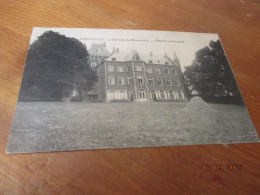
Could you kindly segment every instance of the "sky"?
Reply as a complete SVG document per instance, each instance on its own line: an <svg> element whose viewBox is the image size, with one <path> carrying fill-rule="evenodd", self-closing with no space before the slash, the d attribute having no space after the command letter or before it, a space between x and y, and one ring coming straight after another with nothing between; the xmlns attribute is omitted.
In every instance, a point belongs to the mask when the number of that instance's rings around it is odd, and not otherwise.
<svg viewBox="0 0 260 195"><path fill-rule="evenodd" d="M204 47L209 45L210 40L216 41L220 37L216 34L202 33L180 32L167 31L135 30L104 29L73 28L48 28L34 27L32 33L30 44L46 31L52 30L68 37L72 37L78 39L86 45L87 49L91 46L92 43L101 43L106 42L106 46L109 51L112 52L113 47L117 48L121 51L126 53L133 49L137 50L139 53L148 54L152 51L154 55L162 55L166 54L173 59L174 57L174 52L176 53L180 61L181 66L183 71L185 66L189 66L195 58L195 52Z"/></svg>

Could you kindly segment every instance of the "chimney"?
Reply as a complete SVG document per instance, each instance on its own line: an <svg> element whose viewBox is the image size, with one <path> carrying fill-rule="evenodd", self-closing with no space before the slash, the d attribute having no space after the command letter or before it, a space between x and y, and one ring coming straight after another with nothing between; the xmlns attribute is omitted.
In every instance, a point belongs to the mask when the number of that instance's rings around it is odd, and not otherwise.
<svg viewBox="0 0 260 195"><path fill-rule="evenodd" d="M167 53L164 53L164 57L167 57Z"/></svg>
<svg viewBox="0 0 260 195"><path fill-rule="evenodd" d="M117 47L116 52L119 53L119 48L118 49Z"/></svg>
<svg viewBox="0 0 260 195"><path fill-rule="evenodd" d="M150 56L153 56L153 52L150 52Z"/></svg>
<svg viewBox="0 0 260 195"><path fill-rule="evenodd" d="M106 49L106 42L104 42L104 46Z"/></svg>

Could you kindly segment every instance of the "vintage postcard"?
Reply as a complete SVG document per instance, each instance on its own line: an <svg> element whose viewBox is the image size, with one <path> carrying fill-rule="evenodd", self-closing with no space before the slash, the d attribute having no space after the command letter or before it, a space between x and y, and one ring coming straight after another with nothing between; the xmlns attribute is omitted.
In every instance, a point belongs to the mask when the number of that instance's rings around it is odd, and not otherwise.
<svg viewBox="0 0 260 195"><path fill-rule="evenodd" d="M33 28L29 49L8 145L6 153L24 153L112 148L148 147L198 144L217 144L258 142L259 138L251 120L219 38L217 34L195 33L160 31L97 29L60 28Z"/></svg>

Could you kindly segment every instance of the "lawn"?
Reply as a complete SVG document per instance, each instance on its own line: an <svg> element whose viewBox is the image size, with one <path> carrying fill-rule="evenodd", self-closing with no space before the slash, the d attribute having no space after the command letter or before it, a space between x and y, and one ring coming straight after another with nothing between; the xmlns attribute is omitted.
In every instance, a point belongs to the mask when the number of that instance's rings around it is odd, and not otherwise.
<svg viewBox="0 0 260 195"><path fill-rule="evenodd" d="M16 111L14 119L8 148L8 152L29 152L50 151L73 150L105 148L115 148L153 146L179 145L196 144L223 143L246 142L251 142L258 141L257 135L245 107L243 106L209 104L213 111L206 111L202 109L192 110L183 110L187 103L181 102L168 102L160 103L156 102L138 103L90 103L84 102L80 103L48 102L19 102Z"/></svg>

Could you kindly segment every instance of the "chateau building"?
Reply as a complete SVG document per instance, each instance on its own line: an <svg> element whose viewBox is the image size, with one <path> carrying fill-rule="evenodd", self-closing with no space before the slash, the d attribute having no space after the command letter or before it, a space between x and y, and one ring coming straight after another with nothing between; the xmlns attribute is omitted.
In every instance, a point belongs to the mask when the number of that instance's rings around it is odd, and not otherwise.
<svg viewBox="0 0 260 195"><path fill-rule="evenodd" d="M90 67L94 68L99 64L105 60L107 58L111 56L111 54L106 48L106 43L102 43L104 44L92 44L92 45L88 51L89 55L89 63Z"/></svg>
<svg viewBox="0 0 260 195"><path fill-rule="evenodd" d="M106 43L102 43L104 44L92 44L88 51L89 55L88 64L89 64L91 68L95 69L97 65L104 61L105 60L112 55L106 47ZM95 84L95 82L92 87L91 91L84 95L83 99L85 100L92 101L97 101L98 99L98 95L97 88Z"/></svg>
<svg viewBox="0 0 260 195"><path fill-rule="evenodd" d="M146 101L181 101L185 100L184 87L184 83L182 77L182 73L179 60L175 53L173 60L166 54L162 56L153 55L152 51L149 55L140 54L136 51L132 50L128 53L119 52L119 49L113 50L112 54L109 55L109 51L105 48L105 44L101 45L93 44L89 50L90 58L90 65L96 69L98 80L93 87L93 89L86 95L93 98L86 98L88 99L105 102L118 101L135 101L139 102Z"/></svg>

